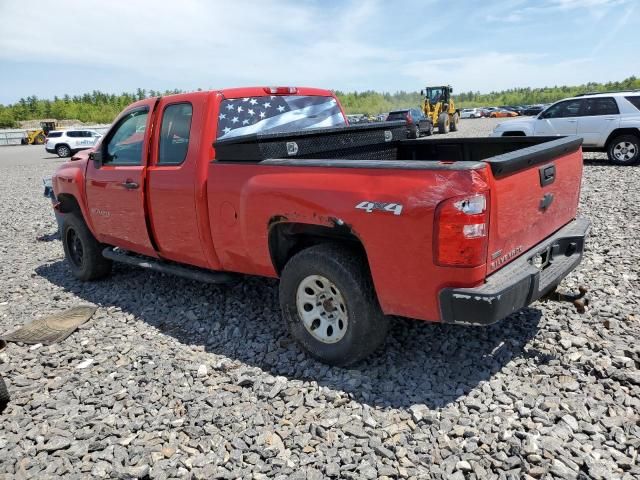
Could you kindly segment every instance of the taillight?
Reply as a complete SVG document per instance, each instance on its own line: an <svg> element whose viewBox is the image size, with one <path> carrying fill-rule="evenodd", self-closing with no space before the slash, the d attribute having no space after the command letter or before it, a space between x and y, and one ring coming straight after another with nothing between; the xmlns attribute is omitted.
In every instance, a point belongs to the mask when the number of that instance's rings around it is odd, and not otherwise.
<svg viewBox="0 0 640 480"><path fill-rule="evenodd" d="M413 122L413 120L410 114L410 113L407 112L406 115L406 119L408 124L412 124Z"/></svg>
<svg viewBox="0 0 640 480"><path fill-rule="evenodd" d="M435 218L434 252L437 264L442 266L465 267L474 267L486 263L489 213L488 208L488 193L480 193L474 195L447 199L440 203L436 209Z"/></svg>
<svg viewBox="0 0 640 480"><path fill-rule="evenodd" d="M272 95L279 95L296 94L297 92L297 88L295 87L265 87L264 89L266 93L268 93Z"/></svg>

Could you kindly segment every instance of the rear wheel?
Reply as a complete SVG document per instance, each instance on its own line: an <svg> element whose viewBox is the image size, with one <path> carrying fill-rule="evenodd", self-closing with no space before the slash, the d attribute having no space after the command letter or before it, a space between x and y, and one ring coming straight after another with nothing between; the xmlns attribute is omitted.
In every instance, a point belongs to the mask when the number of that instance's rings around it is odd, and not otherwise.
<svg viewBox="0 0 640 480"><path fill-rule="evenodd" d="M343 246L332 244L322 244L307 248L290 259L282 272L280 286L280 302L285 322L292 336L311 356L330 365L341 366L350 365L367 357L385 340L390 321L382 312L377 301L369 271L364 256Z"/></svg>
<svg viewBox="0 0 640 480"><path fill-rule="evenodd" d="M428 128L425 134L427 135L425 136L430 136L432 135L434 130L433 123L432 124L430 120Z"/></svg>
<svg viewBox="0 0 640 480"><path fill-rule="evenodd" d="M451 122L450 130L453 132L458 131L459 116L457 112L453 114Z"/></svg>
<svg viewBox="0 0 640 480"><path fill-rule="evenodd" d="M640 142L637 136L631 135L622 135L613 139L609 144L607 152L610 162L617 165L634 165L640 161Z"/></svg>
<svg viewBox="0 0 640 480"><path fill-rule="evenodd" d="M66 145L58 145L56 148L56 152L58 156L62 158L67 157L71 155L71 151L70 148Z"/></svg>
<svg viewBox="0 0 640 480"><path fill-rule="evenodd" d="M80 280L85 281L98 279L106 276L111 272L112 262L102 256L102 251L104 247L95 239L82 218L78 215L74 213L69 213L64 216L62 231L62 240L66 259L73 275Z"/></svg>
<svg viewBox="0 0 640 480"><path fill-rule="evenodd" d="M419 124L416 123L415 128L415 137L413 137L417 139L420 138L421 134L422 134L420 129Z"/></svg>
<svg viewBox="0 0 640 480"><path fill-rule="evenodd" d="M45 137L43 133L38 134L34 140L34 144L41 145L45 143Z"/></svg>
<svg viewBox="0 0 640 480"><path fill-rule="evenodd" d="M449 115L445 112L444 112L439 115L438 120L438 129L440 134L449 133L450 123Z"/></svg>

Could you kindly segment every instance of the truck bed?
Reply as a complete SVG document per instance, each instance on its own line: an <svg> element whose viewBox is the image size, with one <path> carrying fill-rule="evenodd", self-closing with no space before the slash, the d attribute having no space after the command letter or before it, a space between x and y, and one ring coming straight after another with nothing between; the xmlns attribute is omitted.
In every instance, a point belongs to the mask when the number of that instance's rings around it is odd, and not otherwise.
<svg viewBox="0 0 640 480"><path fill-rule="evenodd" d="M406 126L403 121L313 130L280 134L256 134L219 141L214 144L216 151L216 161L226 163L257 163L273 165L392 169L472 169L481 167L478 162L488 162L494 176L498 177L574 152L581 147L580 137L497 137L406 139ZM344 160L360 160L354 162Z"/></svg>
<svg viewBox="0 0 640 480"><path fill-rule="evenodd" d="M486 275L495 272L544 239L550 236L576 217L582 169L581 141L580 137L508 137L407 139L405 122L386 122L378 124L281 134L253 135L215 143L217 163L292 168L328 173L356 169L366 175L385 168L390 176L401 176L403 171L422 171L421 175L428 175L428 171L469 171L469 181L479 178L489 183L490 191L487 195L490 220L488 231ZM422 196L422 203L435 209L444 192L455 195L450 175L439 174L433 177ZM376 184L375 191L388 193ZM551 179L544 180L548 172Z"/></svg>

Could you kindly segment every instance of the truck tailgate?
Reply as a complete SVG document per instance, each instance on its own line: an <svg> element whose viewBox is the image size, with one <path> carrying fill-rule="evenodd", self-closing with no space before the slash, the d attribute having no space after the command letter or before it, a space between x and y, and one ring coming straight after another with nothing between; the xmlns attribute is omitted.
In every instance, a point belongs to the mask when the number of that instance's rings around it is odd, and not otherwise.
<svg viewBox="0 0 640 480"><path fill-rule="evenodd" d="M487 274L494 272L549 236L576 217L579 198L583 162L580 138L568 137L525 148L484 160L490 164L493 177L492 182L490 204L490 216L487 263Z"/></svg>

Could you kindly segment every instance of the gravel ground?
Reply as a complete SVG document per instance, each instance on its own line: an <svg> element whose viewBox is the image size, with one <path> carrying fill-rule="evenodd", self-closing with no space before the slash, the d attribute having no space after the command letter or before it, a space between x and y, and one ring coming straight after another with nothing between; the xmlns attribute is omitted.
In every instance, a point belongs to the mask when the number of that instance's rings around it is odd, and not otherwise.
<svg viewBox="0 0 640 480"><path fill-rule="evenodd" d="M120 266L108 280L84 285L68 275L50 207L42 195L41 177L50 174L62 161L44 154L41 147L7 147L0 149L0 330L5 331L35 318L86 302L100 306L94 318L61 344L48 347L11 344L0 356L0 371L14 397L0 418L0 477L9 478L279 478L283 479L358 478L514 479L527 478L639 478L640 421L639 325L640 225L640 168L617 168L596 160L586 161L580 210L594 222L584 264L565 281L566 287L589 286L592 307L581 316L568 304L538 302L500 323L486 328L469 328L396 320L386 345L370 359L350 370L331 368L306 358L286 334L280 319L275 281L251 278L232 288L218 288ZM486 135L495 122L491 120L463 120L459 135Z"/></svg>

